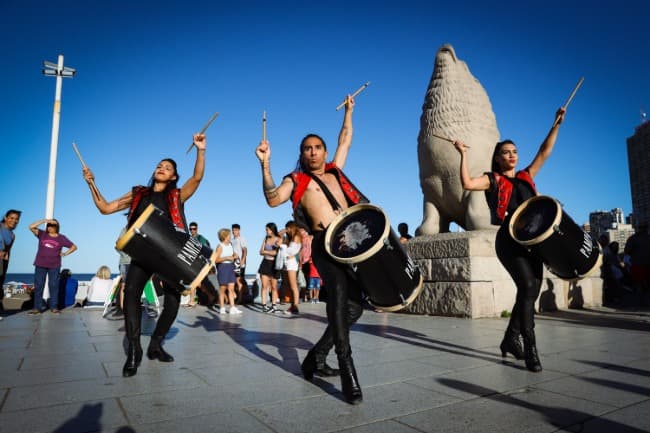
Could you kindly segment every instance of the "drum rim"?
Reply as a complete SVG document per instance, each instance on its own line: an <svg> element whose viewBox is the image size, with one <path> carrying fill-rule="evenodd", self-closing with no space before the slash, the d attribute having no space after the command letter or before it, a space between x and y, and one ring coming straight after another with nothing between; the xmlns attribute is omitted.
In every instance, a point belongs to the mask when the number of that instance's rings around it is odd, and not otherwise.
<svg viewBox="0 0 650 433"><path fill-rule="evenodd" d="M414 289L410 296L406 299L405 304L398 304L391 306L384 306L373 303L369 297L368 302L374 307L383 311L390 312L394 312L399 311L410 306L423 290L423 285L424 279L422 274L420 272L420 277L418 286Z"/></svg>
<svg viewBox="0 0 650 433"><path fill-rule="evenodd" d="M116 248L121 251L123 251L123 249L131 240L135 233L135 229L142 227L142 226L153 212L158 209L152 204L149 204L142 213L136 220L132 226L128 229L126 233L117 240L116 244Z"/></svg>
<svg viewBox="0 0 650 433"><path fill-rule="evenodd" d="M592 267L584 273L577 276L566 277L556 274L552 269L545 265L548 271L557 277L565 281L569 281L580 280L592 276L601 268L602 264L602 252L599 250L597 258Z"/></svg>
<svg viewBox="0 0 650 433"><path fill-rule="evenodd" d="M562 208L558 200L557 200L552 197L544 195L538 195L530 198L525 201L514 211L509 223L509 227L508 227L511 238L521 245L526 246L536 245L544 241L554 234L553 227L559 225L562 219ZM540 235L530 240L518 240L514 233L514 225L521 213L533 202L539 200L544 200L549 199L555 203L556 207L556 214L550 226Z"/></svg>
<svg viewBox="0 0 650 433"><path fill-rule="evenodd" d="M383 248L384 243L379 241L386 239L391 229L390 221L387 214L378 206L368 203L364 203L354 205L343 211L335 218L331 222L326 230L325 237L325 250L329 256L338 262L342 263L351 264L363 262L377 253ZM342 220L351 215L365 209L373 209L378 211L384 215L386 223L383 232L381 236L370 249L363 253L353 257L345 258L334 255L331 250L330 246L330 242L333 236L333 232Z"/></svg>

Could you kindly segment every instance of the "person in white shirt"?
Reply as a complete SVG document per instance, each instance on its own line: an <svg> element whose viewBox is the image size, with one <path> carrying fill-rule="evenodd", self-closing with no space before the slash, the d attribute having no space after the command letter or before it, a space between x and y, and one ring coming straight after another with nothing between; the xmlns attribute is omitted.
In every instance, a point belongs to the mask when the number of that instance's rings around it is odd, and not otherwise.
<svg viewBox="0 0 650 433"><path fill-rule="evenodd" d="M240 225L236 223L231 225L232 233L232 237L231 242L234 252L238 255L239 259L235 261L235 277L236 275L235 287L238 303L244 303L244 293L242 293L243 288L247 289L247 285L245 280L245 276L247 253L247 243L245 238L240 235Z"/></svg>

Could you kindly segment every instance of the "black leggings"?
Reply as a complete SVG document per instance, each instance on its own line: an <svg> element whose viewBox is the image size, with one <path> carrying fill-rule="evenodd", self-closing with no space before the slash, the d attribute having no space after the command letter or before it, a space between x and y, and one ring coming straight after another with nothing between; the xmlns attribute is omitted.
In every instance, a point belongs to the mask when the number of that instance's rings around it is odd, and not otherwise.
<svg viewBox="0 0 650 433"><path fill-rule="evenodd" d="M328 325L321 339L317 342L312 350L317 356L325 357L333 345L339 358L348 358L351 354L351 349L349 339L350 326L362 316L362 292L349 267L333 260L325 250L324 240L325 236L324 232L315 232L312 244L312 259L321 277L323 285L327 292L327 304L326 309L328 321Z"/></svg>
<svg viewBox="0 0 650 433"><path fill-rule="evenodd" d="M126 333L129 341L139 341L141 330L141 322L142 314L141 299L145 285L153 273L137 262L131 262L128 270L124 292L124 310ZM164 338L171 327L178 313L180 302L180 291L172 287L168 287L170 283L164 282L164 306L151 337L157 337Z"/></svg>
<svg viewBox="0 0 650 433"><path fill-rule="evenodd" d="M508 329L517 335L523 332L532 332L534 328L534 304L540 292L543 273L543 261L536 255L531 253L518 243L512 239L508 231L508 223L504 222L498 231L496 237L495 246L497 255L500 261L509 273L514 281L517 289L516 301L513 307Z"/></svg>

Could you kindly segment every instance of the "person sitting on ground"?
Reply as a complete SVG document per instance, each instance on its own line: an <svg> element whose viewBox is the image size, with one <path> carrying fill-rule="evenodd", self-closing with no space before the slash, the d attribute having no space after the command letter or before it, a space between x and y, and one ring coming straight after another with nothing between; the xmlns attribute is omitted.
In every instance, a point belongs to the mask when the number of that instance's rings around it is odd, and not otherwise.
<svg viewBox="0 0 650 433"><path fill-rule="evenodd" d="M114 285L111 276L111 272L108 266L102 265L97 271L91 280L88 289L86 306L91 307L102 307L104 304L106 299L110 295Z"/></svg>

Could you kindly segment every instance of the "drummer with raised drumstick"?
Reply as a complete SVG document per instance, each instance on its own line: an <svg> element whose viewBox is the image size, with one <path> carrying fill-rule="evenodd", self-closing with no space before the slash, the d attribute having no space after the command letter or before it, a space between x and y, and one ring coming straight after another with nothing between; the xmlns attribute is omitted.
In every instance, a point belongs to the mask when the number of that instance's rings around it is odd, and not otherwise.
<svg viewBox="0 0 650 433"><path fill-rule="evenodd" d="M302 364L304 379L311 380L314 374L333 376L340 374L343 394L348 403L357 404L362 401L362 393L353 363L349 338L349 328L362 314L362 292L357 282L353 279L348 266L333 260L326 252L324 240L325 230L341 211L366 199L349 181L342 172L352 141L352 115L355 99L348 95L345 100L345 113L336 151L332 162L327 163L328 153L324 140L316 134L309 134L300 142L300 151L296 171L284 177L279 186L275 186L270 167L271 148L264 134L255 152L261 164L264 195L269 206L275 207L292 199L295 220L302 223L313 232L312 259L319 271L328 295L327 309L328 325L322 337L308 353ZM340 372L326 365L326 356L334 345L337 354Z"/></svg>
<svg viewBox="0 0 650 433"><path fill-rule="evenodd" d="M497 256L514 281L517 289L516 299L508 326L500 346L502 357L510 353L517 359L524 359L528 370L539 373L542 369L536 346L534 330L534 304L540 292L543 273L543 263L541 258L531 253L511 237L508 228L510 217L517 207L529 198L538 194L533 180L551 153L557 138L559 127L563 120L566 110L563 106L556 113L554 124L545 138L532 162L521 171L516 171L518 156L516 145L509 139L497 143L493 152L491 172L487 172L477 177L471 177L468 170L466 157L467 147L462 141L457 140L452 143L461 155L460 174L463 189L473 191L485 191L492 218L492 223L500 226L496 236L495 245ZM523 349L519 336L523 336Z"/></svg>
<svg viewBox="0 0 650 433"><path fill-rule="evenodd" d="M84 164L83 175L90 188L93 202L102 214L110 214L128 209L128 226L132 225L150 203L163 211L178 229L187 231L187 225L182 204L195 193L204 175L206 144L206 136L201 133L193 135L193 144L198 149L193 173L180 189L176 186L179 179L176 162L168 158L161 160L156 167L147 186L136 186L121 197L112 201L106 201L95 185L93 172ZM141 326L141 297L146 283L157 270L148 268L133 258L128 271L124 293L124 309L125 325L128 342L127 359L122 371L125 378L135 375L143 354L140 342ZM157 359L162 362L173 362L174 358L162 348L162 342L172 325L177 315L180 303L181 290L166 288L164 299L164 308L153 331L147 353L149 359Z"/></svg>

